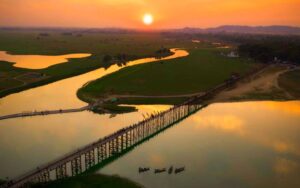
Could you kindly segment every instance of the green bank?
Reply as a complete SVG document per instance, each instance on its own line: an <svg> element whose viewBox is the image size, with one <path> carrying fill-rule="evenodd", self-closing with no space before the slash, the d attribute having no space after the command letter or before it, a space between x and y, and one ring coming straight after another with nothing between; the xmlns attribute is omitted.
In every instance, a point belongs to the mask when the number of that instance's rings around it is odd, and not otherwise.
<svg viewBox="0 0 300 188"><path fill-rule="evenodd" d="M299 99L300 95L300 70L292 70L294 71L287 72L279 76L279 78L278 82L279 86L285 90L296 99Z"/></svg>
<svg viewBox="0 0 300 188"><path fill-rule="evenodd" d="M190 55L182 58L174 59L127 67L117 72L108 75L92 82L82 88L78 92L79 98L87 102L93 102L98 99L105 98L112 96L120 96L119 100L116 104L176 104L184 100L186 95L194 94L207 91L208 89L212 88L230 78L234 74L244 74L259 65L252 60L243 58L232 58L227 56L227 53L232 49L223 49L206 46L200 46L197 48L188 48ZM147 97L122 97L122 95L130 96L156 96L155 98ZM177 95L178 97L173 97Z"/></svg>
<svg viewBox="0 0 300 188"><path fill-rule="evenodd" d="M159 49L173 47L177 45L182 46L190 45L186 42L179 42L174 39L166 41L164 36L158 33L142 33L110 32L87 30L71 30L47 29L8 29L10 30L0 29L0 51L6 51L11 54L34 55L60 55L78 53L88 53L92 54L90 57L78 59L71 59L66 63L54 65L44 69L34 70L14 67L12 63L0 61L0 97L30 88L50 83L59 80L84 73L102 67L107 68L113 64L122 64L123 62L144 57L163 56L169 55L168 53L164 54L158 54ZM22 78L18 80L14 78Z"/></svg>

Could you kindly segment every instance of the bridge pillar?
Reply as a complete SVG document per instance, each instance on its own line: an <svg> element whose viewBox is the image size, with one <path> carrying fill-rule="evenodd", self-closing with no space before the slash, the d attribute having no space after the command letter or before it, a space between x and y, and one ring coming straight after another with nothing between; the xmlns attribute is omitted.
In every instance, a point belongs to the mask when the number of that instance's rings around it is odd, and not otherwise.
<svg viewBox="0 0 300 188"><path fill-rule="evenodd" d="M91 150L86 153L85 154L85 166L86 170L90 168L95 165L95 158L94 149Z"/></svg>
<svg viewBox="0 0 300 188"><path fill-rule="evenodd" d="M108 157L111 157L113 152L113 140L110 140L108 143Z"/></svg>
<svg viewBox="0 0 300 188"><path fill-rule="evenodd" d="M114 139L116 139L115 144L115 153L119 153L121 149L121 145L122 141L121 140L121 136L119 135Z"/></svg>
<svg viewBox="0 0 300 188"><path fill-rule="evenodd" d="M124 147L125 138L124 137L124 133L125 135L127 131L125 132L120 135L119 142L119 150L120 154L125 148Z"/></svg>
<svg viewBox="0 0 300 188"><path fill-rule="evenodd" d="M138 141L140 141L142 139L143 135L143 131L145 124L145 122L143 122L143 124L139 127L138 128Z"/></svg>
<svg viewBox="0 0 300 188"><path fill-rule="evenodd" d="M67 173L66 164L65 164L58 166L56 169L56 179L62 179L66 177L67 177Z"/></svg>
<svg viewBox="0 0 300 188"><path fill-rule="evenodd" d="M149 120L147 120L143 128L143 137L142 135L143 139L144 139L148 133L149 131L148 132L149 128Z"/></svg>
<svg viewBox="0 0 300 188"><path fill-rule="evenodd" d="M131 142L131 130L128 132L126 132L126 150L129 146L130 148Z"/></svg>
<svg viewBox="0 0 300 188"><path fill-rule="evenodd" d="M133 133L134 135L134 130L132 128L130 131L130 139L131 137L130 141L130 145L131 147L134 143L134 138Z"/></svg>
<svg viewBox="0 0 300 188"><path fill-rule="evenodd" d="M145 135L145 131L147 123L147 121L145 121L142 125L140 131L140 136L139 140L142 140L143 139Z"/></svg>
<svg viewBox="0 0 300 188"><path fill-rule="evenodd" d="M49 182L50 180L50 172L47 170L45 170L41 172L38 178L38 181L41 182Z"/></svg>
<svg viewBox="0 0 300 188"><path fill-rule="evenodd" d="M71 164L72 176L75 176L81 173L82 172L81 157L82 156L79 156L75 158L71 161Z"/></svg>
<svg viewBox="0 0 300 188"><path fill-rule="evenodd" d="M133 130L133 143L135 144L137 141L137 128L136 126Z"/></svg>
<svg viewBox="0 0 300 188"><path fill-rule="evenodd" d="M99 163L106 159L106 153L107 155L106 150L106 146L107 144L106 143L101 145L97 148L97 152L98 162Z"/></svg>
<svg viewBox="0 0 300 188"><path fill-rule="evenodd" d="M118 137L117 137L113 139L113 153L114 155L118 153Z"/></svg>

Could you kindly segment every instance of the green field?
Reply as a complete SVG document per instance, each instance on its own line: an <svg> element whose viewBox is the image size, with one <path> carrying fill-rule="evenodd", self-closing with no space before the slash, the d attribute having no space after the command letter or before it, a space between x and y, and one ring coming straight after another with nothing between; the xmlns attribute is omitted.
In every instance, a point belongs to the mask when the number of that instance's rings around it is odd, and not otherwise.
<svg viewBox="0 0 300 188"><path fill-rule="evenodd" d="M45 184L39 184L31 186L29 187L36 188L138 188L143 187L129 180L116 176L110 176L97 174L94 174L90 175L82 175L70 178L63 180L56 181Z"/></svg>
<svg viewBox="0 0 300 188"><path fill-rule="evenodd" d="M299 83L300 77L300 70L295 70L282 74L284 75L280 75L278 82L280 87L284 89L295 98L299 98L300 96L300 81Z"/></svg>
<svg viewBox="0 0 300 188"><path fill-rule="evenodd" d="M125 68L121 70L94 81L82 88L78 92L78 96L83 100L90 102L94 99L111 95L120 95L124 94L129 95L153 95L157 96L162 95L175 95L190 94L205 91L223 82L230 77L232 73L237 73L242 74L250 70L257 65L253 61L240 58L231 58L221 55L221 51L224 51L224 49L201 47L203 48L189 49L190 55L186 57L170 60L139 65ZM131 99L120 100L127 104L146 103L160 103L158 99L135 99L129 98ZM174 98L170 98L162 101L164 103L175 103Z"/></svg>
<svg viewBox="0 0 300 188"><path fill-rule="evenodd" d="M108 55L113 57L122 54L126 54L126 60L130 60L145 57L152 57L157 55L156 51L164 47L168 48L172 47L191 46L191 42L173 40L168 40L162 35L158 33L110 33L98 31L71 30L72 35L65 35L63 30L9 30L2 29L0 32L0 50L13 54L44 55L61 55L73 53L91 53L92 56L80 59L72 59L67 63L57 64L44 69L34 70L13 67L12 63L4 62L0 62L0 98L8 94L20 91L52 82L65 78L77 75L102 67L108 67L113 64L118 62L113 61L108 62L103 61L104 56ZM27 82L20 82L13 78L31 72L44 74L44 76L38 79Z"/></svg>

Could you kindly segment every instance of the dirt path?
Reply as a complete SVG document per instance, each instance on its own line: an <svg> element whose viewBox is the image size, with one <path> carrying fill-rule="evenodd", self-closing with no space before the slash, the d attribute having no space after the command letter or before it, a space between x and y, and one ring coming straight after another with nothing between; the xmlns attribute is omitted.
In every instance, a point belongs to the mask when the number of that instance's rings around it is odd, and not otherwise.
<svg viewBox="0 0 300 188"><path fill-rule="evenodd" d="M288 99L293 98L290 94L281 88L280 87L278 83L278 79L280 75L286 72L290 71L288 66L280 65L272 65L265 70L259 74L252 77L246 80L239 82L236 86L236 87L230 90L224 91L216 96L213 101L214 102L222 102L231 101L235 99L233 98L245 98L245 100L251 100L251 97L247 99L247 96L251 95L255 95L273 93L280 92L283 96L283 97Z"/></svg>
<svg viewBox="0 0 300 188"><path fill-rule="evenodd" d="M189 97L198 96L205 93L206 92L198 92L194 93L188 94L170 95L113 95L109 98L172 98Z"/></svg>

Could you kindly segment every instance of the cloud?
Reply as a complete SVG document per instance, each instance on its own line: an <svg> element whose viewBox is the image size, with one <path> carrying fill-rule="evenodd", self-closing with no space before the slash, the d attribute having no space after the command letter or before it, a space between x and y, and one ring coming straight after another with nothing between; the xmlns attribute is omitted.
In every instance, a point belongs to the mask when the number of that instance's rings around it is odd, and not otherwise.
<svg viewBox="0 0 300 188"><path fill-rule="evenodd" d="M230 115L210 115L208 116L202 116L204 117L198 116L193 116L193 120L196 122L195 126L197 129L208 128L212 128L227 132L232 132L236 133L240 135L244 134L244 121L236 116Z"/></svg>
<svg viewBox="0 0 300 188"><path fill-rule="evenodd" d="M277 158L274 165L274 171L279 174L286 175L287 175L299 170L300 168L300 167L299 163L296 162L288 159L282 158Z"/></svg>

